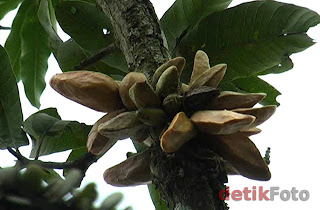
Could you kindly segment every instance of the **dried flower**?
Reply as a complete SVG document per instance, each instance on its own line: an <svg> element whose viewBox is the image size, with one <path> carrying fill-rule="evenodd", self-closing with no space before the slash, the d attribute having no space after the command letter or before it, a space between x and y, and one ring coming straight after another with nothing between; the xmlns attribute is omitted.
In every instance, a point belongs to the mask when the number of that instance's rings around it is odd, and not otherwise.
<svg viewBox="0 0 320 210"><path fill-rule="evenodd" d="M158 133L162 150L167 153L173 153L179 150L188 140L208 145L212 150L226 160L226 168L229 174L239 174L252 179L261 180L269 180L271 176L268 167L254 144L248 137L262 131L256 127L270 118L275 111L276 106L253 107L267 96L263 93L240 93L228 91L221 91L217 88L226 72L227 64L219 64L210 68L209 59L205 52L199 50L195 56L193 70L189 84L181 84L180 79L181 73L185 65L185 59L180 57L172 59L159 67L153 76L152 84L149 84L143 74L134 72L130 73L120 82L120 86L108 76L98 73L85 71L65 73L55 76L50 83L58 92L70 99L94 109L108 113L95 124L89 135L87 144L88 150L94 154L101 154L105 152L118 140L130 137L133 141L144 142L150 147L150 133ZM151 182L150 161L151 157L148 149L107 170L104 175L106 181L110 184L118 186L129 186Z"/></svg>

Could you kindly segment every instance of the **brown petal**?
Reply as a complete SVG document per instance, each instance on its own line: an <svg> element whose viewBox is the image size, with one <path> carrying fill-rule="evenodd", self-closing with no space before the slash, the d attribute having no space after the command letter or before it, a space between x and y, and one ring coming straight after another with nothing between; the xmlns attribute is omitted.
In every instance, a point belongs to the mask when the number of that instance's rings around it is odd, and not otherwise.
<svg viewBox="0 0 320 210"><path fill-rule="evenodd" d="M108 121L99 125L98 130L100 134L111 139L124 139L128 138L133 135L142 130L146 127L137 117L135 111L131 111L133 112L125 112L120 114Z"/></svg>
<svg viewBox="0 0 320 210"><path fill-rule="evenodd" d="M251 179L265 181L270 180L271 176L269 169L255 145L247 136L241 133L236 133L229 135L220 135L208 137L211 141L217 153L221 156L227 161L242 175L246 177Z"/></svg>
<svg viewBox="0 0 320 210"><path fill-rule="evenodd" d="M104 74L96 72L88 71L73 71L71 72L57 74L51 78L50 83L51 87L65 97L83 105L93 109L97 111L106 112L113 111L117 109L122 106L122 102L119 95L119 87L117 83L110 77Z"/></svg>
<svg viewBox="0 0 320 210"><path fill-rule="evenodd" d="M187 90L189 89L189 86L187 84L183 83L181 84L181 88L184 93L188 91Z"/></svg>
<svg viewBox="0 0 320 210"><path fill-rule="evenodd" d="M199 111L194 113L191 118L192 123L202 132L212 134L229 134L237 132L242 129L249 125L255 120L255 116L241 114L234 112L225 110L223 111L218 110L220 111L204 110L206 111Z"/></svg>
<svg viewBox="0 0 320 210"><path fill-rule="evenodd" d="M205 110L207 107L211 102L211 100L216 100L216 99L220 94L220 90L211 87L205 86L203 86L189 91L185 93L184 102L183 101L184 110L189 113L192 113L199 110Z"/></svg>
<svg viewBox="0 0 320 210"><path fill-rule="evenodd" d="M228 175L239 175L240 174L237 170L237 169L232 166L229 162L225 161L225 167Z"/></svg>
<svg viewBox="0 0 320 210"><path fill-rule="evenodd" d="M129 95L131 99L135 104L137 108L144 108L148 107L151 108L151 107L155 108L160 107L161 103L161 102L159 98L150 85L145 81L146 82L136 83L131 87L129 91Z"/></svg>
<svg viewBox="0 0 320 210"><path fill-rule="evenodd" d="M143 141L143 144L147 146L147 147L151 147L152 145L152 143L153 141L151 136L148 137L148 138Z"/></svg>
<svg viewBox="0 0 320 210"><path fill-rule="evenodd" d="M227 64L219 64L211 68L215 72L208 81L203 85L215 88L219 87L218 86L225 74L227 69Z"/></svg>
<svg viewBox="0 0 320 210"><path fill-rule="evenodd" d="M178 70L175 66L171 66L163 72L163 73L160 77L156 85L156 92L159 97L165 97L171 94L176 93L180 82L180 78Z"/></svg>
<svg viewBox="0 0 320 210"><path fill-rule="evenodd" d="M145 124L154 127L161 127L166 124L168 120L168 116L167 115L162 109L152 108L142 108L136 111L136 113L137 117Z"/></svg>
<svg viewBox="0 0 320 210"><path fill-rule="evenodd" d="M258 103L266 97L266 93L249 93L247 94L234 92L228 91L223 91L219 96L208 108L209 109L219 110L226 109L231 110L229 109L244 108L248 108L252 107L256 104Z"/></svg>
<svg viewBox="0 0 320 210"><path fill-rule="evenodd" d="M87 147L89 152L95 155L100 155L104 153L110 149L118 139L111 139L107 137L101 135L98 131L98 126L101 124L106 122L110 120L116 116L124 112L126 110L122 109L117 111L111 112L105 115L96 122L93 126L88 136L87 143Z"/></svg>
<svg viewBox="0 0 320 210"><path fill-rule="evenodd" d="M256 127L253 127L251 128L244 129L239 131L247 136L249 136L257 134L261 132L261 129L260 129Z"/></svg>
<svg viewBox="0 0 320 210"><path fill-rule="evenodd" d="M179 112L174 118L171 123L169 127L162 136L160 140L161 144L161 147L164 152L174 152L176 151L188 141L196 135L196 131L193 125L184 112Z"/></svg>
<svg viewBox="0 0 320 210"><path fill-rule="evenodd" d="M256 119L250 126L250 127L254 127L259 125L263 123L269 119L275 112L276 110L276 106L270 105L271 106L266 106L258 108L244 108L236 109L232 110L232 111L243 114L251 115L256 117Z"/></svg>
<svg viewBox="0 0 320 210"><path fill-rule="evenodd" d="M152 86L155 87L160 77L165 70L172 66L173 66L177 67L179 76L180 76L184 68L186 61L183 57L177 57L173 59L169 61L168 61L160 66L155 72L153 76L152 82Z"/></svg>
<svg viewBox="0 0 320 210"><path fill-rule="evenodd" d="M148 137L150 137L149 127L146 125L142 125L140 126L136 129L135 130L134 132L131 132L130 136L129 136L131 140L136 142L141 143L145 141Z"/></svg>
<svg viewBox="0 0 320 210"><path fill-rule="evenodd" d="M196 79L203 73L210 68L209 59L207 55L204 51L200 50L199 49L196 53L194 60L194 64L192 73L191 77L190 82L191 83Z"/></svg>
<svg viewBox="0 0 320 210"><path fill-rule="evenodd" d="M203 86L207 86L211 87L216 88L225 74L227 67L227 65L225 64L219 64L207 70L195 79L189 85L189 90L192 90Z"/></svg>
<svg viewBox="0 0 320 210"><path fill-rule="evenodd" d="M135 83L144 82L146 81L146 78L144 74L143 73L135 72L130 72L124 77L119 86L119 90L120 96L124 105L130 110L134 110L138 108L136 106L134 103L131 99L129 95L129 90Z"/></svg>
<svg viewBox="0 0 320 210"><path fill-rule="evenodd" d="M104 174L104 180L109 184L115 186L134 186L138 185L147 184L151 182L151 176L150 165L151 153L149 148L148 150L133 156L127 159L121 163L106 170Z"/></svg>
<svg viewBox="0 0 320 210"><path fill-rule="evenodd" d="M184 97L176 93L175 94L171 94L164 98L162 105L162 109L169 115L173 117L180 111L181 111L182 106L184 102Z"/></svg>

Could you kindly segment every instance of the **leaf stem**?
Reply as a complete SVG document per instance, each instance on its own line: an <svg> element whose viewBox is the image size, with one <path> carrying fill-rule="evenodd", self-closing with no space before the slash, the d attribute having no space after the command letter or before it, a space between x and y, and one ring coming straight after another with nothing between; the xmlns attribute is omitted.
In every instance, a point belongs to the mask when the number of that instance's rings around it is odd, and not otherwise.
<svg viewBox="0 0 320 210"><path fill-rule="evenodd" d="M7 27L3 26L0 25L0 30L11 30L11 27Z"/></svg>

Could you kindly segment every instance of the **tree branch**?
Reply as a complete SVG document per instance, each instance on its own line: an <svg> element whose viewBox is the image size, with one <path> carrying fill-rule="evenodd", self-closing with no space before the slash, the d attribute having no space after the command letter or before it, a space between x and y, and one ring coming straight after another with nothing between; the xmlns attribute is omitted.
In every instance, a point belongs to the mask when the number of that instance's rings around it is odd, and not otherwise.
<svg viewBox="0 0 320 210"><path fill-rule="evenodd" d="M11 27L5 27L0 25L0 30L11 30Z"/></svg>
<svg viewBox="0 0 320 210"><path fill-rule="evenodd" d="M92 163L96 162L98 158L94 155L90 153L87 153L78 159L74 161L65 162L61 163L53 162L45 162L38 160L31 160L25 157L16 151L9 147L7 147L7 149L11 154L17 158L21 166L21 167L25 167L30 164L33 164L38 165L44 168L53 169L66 169L75 168L85 172Z"/></svg>
<svg viewBox="0 0 320 210"><path fill-rule="evenodd" d="M85 68L98 62L105 57L109 55L115 51L119 47L114 43L112 44L111 44L97 53L86 59L82 61L81 62L80 64L74 67L74 69L78 70L85 69Z"/></svg>
<svg viewBox="0 0 320 210"><path fill-rule="evenodd" d="M117 41L119 41L121 50L124 54L130 69L145 73L150 83L154 72L159 66L170 58L166 44L165 39L160 27L159 22L152 5L148 0L97 0L97 2L105 13L109 18L112 24L113 28L111 32Z"/></svg>

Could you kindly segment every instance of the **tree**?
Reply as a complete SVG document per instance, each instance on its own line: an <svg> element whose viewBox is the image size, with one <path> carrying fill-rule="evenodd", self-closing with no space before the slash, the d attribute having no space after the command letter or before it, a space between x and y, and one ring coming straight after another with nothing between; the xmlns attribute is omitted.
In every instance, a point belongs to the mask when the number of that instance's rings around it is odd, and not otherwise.
<svg viewBox="0 0 320 210"><path fill-rule="evenodd" d="M108 150L116 140L130 137L134 142L138 152L123 163L108 170L105 174L106 181L115 185L132 185L151 182L150 190L157 208L194 209L227 209L226 205L218 196L227 181L227 173L236 173L253 179L266 180L270 178L269 170L254 145L246 136L259 131L253 126L261 116L265 121L274 112L278 91L257 76L287 71L293 67L290 55L310 47L314 43L306 34L307 30L319 23L319 15L311 10L293 5L269 1L250 2L228 9L229 1L197 1L177 0L159 22L149 1L145 0L115 1L110 0L82 1L34 0L30 1L3 1L3 14L22 3L12 26L10 35L1 54L1 84L7 84L1 86L1 140L3 149L8 149L19 160L12 177L16 177L19 170L26 167L25 178L29 181L28 174L38 174L39 180L45 180L50 186L50 180L41 173L54 174L53 168L65 168L66 180L60 183L71 183L69 188L54 195L57 199L79 184L89 166ZM40 107L39 98L45 86L43 79L47 66L46 61L50 53L54 54L64 74L58 75L51 80L51 86L65 96L98 111L109 113L92 127L76 122L62 121L54 108L39 111L23 122L16 85L16 81L22 80L29 100L36 107ZM68 149L74 149L67 162L61 164L38 162L37 157ZM20 155L18 147L28 144L27 134L34 142L30 160ZM63 43L55 31L56 19L72 39ZM151 148L146 150L145 144L138 143L151 136ZM259 109L249 108L260 101L266 107ZM101 93L110 98L107 102L101 98ZM118 92L118 85L113 79L122 81ZM83 79L93 89L81 84ZM88 137L88 153L84 140ZM76 71L87 68L92 72ZM32 204L36 201L31 197L27 197ZM231 120L220 122L226 117ZM241 153L253 154L247 157ZM225 109L233 111L215 111ZM35 186L33 193L38 193ZM158 197L159 191L163 200Z"/></svg>

